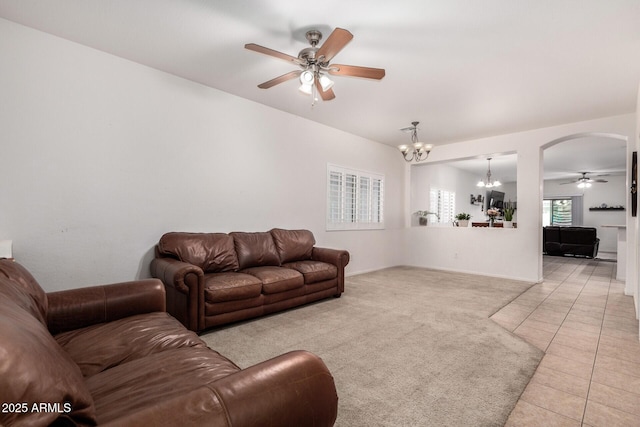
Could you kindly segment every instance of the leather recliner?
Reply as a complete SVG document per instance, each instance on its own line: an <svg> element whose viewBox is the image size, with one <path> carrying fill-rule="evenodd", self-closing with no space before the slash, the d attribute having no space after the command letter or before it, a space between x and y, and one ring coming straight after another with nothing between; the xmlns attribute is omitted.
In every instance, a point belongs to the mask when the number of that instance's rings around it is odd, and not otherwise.
<svg viewBox="0 0 640 427"><path fill-rule="evenodd" d="M244 369L210 348L195 334L165 312L165 293L163 283L153 279L45 293L30 273L16 262L0 258L0 402L4 403L0 416L0 425L129 426L173 425L178 426L332 426L336 420L338 399L333 378L321 359L307 351L293 351Z"/></svg>

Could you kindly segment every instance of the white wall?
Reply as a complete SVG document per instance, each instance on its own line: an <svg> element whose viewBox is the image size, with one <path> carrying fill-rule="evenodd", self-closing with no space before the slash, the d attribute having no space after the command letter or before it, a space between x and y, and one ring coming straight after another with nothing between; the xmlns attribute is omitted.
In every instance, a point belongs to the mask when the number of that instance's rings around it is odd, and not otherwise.
<svg viewBox="0 0 640 427"><path fill-rule="evenodd" d="M636 133L636 113L439 146L432 151L429 162L516 151L518 155L518 228L513 230L410 227L411 167L402 160L395 149L288 114L0 19L0 94L0 122L2 155L0 159L0 239L14 239L14 256L30 270L48 291L147 276L153 247L162 233L173 230L209 231L266 230L272 227L310 228L320 245L348 249L353 255L348 274L405 264L532 280L541 280L541 147L558 138L584 132L609 132L633 137ZM385 173L386 181L386 231L324 232L326 163Z"/></svg>
<svg viewBox="0 0 640 427"><path fill-rule="evenodd" d="M153 247L163 233L170 231L263 231L275 227L312 229L320 246L349 249L353 258L347 270L350 274L401 264L401 241L404 223L405 163L395 149L224 93L153 69L0 19L0 122L2 155L0 159L0 194L1 198L0 239L14 240L14 256L33 273L47 291L147 277ZM326 167L327 163L384 173L386 180L385 231L325 232Z"/></svg>
<svg viewBox="0 0 640 427"><path fill-rule="evenodd" d="M542 148L561 138L576 134L604 132L621 135L632 140L635 132L635 113L617 116L468 141L436 147L427 162L433 162L515 151L518 155L517 168L517 229L474 229L423 227L405 229L408 249L407 263L411 265L514 278L530 281L542 281L542 264L541 251L542 229L541 203L542 199ZM423 248L434 248L428 252Z"/></svg>
<svg viewBox="0 0 640 427"><path fill-rule="evenodd" d="M465 212L471 214L473 218L479 217L480 206L471 206L469 202L470 196L468 189L475 186L475 177L463 172L456 168L447 164L417 164L411 168L411 212L414 213L419 210L430 210L430 191L431 187L456 193L456 213ZM411 226L418 226L418 221L416 216L412 215ZM429 222L436 222L436 218L429 216ZM451 223L440 225L451 227Z"/></svg>
<svg viewBox="0 0 640 427"><path fill-rule="evenodd" d="M626 197L627 189L625 175L613 175L604 177L608 183L594 183L590 189L579 189L576 184L560 184L568 180L550 180L544 182L544 197L560 197L583 196L583 226L597 227L597 234L600 239L599 250L609 252L617 252L617 228L603 227L603 225L624 225L626 221L626 211L590 211L589 208L597 207L604 203L608 206L622 206L628 209Z"/></svg>

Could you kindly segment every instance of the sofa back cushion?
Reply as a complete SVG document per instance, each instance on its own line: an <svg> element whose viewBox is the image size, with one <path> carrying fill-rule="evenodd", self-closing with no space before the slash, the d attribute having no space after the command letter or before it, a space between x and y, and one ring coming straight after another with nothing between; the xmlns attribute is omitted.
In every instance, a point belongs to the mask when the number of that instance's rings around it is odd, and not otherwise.
<svg viewBox="0 0 640 427"><path fill-rule="evenodd" d="M40 321L43 325L47 325L46 320L47 314L48 302L46 294L35 279L23 266L18 263L8 259L0 259L0 278L4 278L10 280L16 286L25 292L14 293L15 299L13 304L18 304L29 311L31 315Z"/></svg>
<svg viewBox="0 0 640 427"><path fill-rule="evenodd" d="M235 245L235 249L238 259L240 269L242 269L259 266L280 266L280 259L274 242L271 233L267 232L254 232L250 233L242 232L233 232L229 234L233 237Z"/></svg>
<svg viewBox="0 0 640 427"><path fill-rule="evenodd" d="M163 255L175 257L181 261L195 265L199 267L205 272L213 273L217 272L234 271L238 269L238 258L235 251L233 238L229 235L224 233L201 233L171 232L163 235L158 244L158 252Z"/></svg>
<svg viewBox="0 0 640 427"><path fill-rule="evenodd" d="M0 412L0 425L49 425L55 423L61 425L96 425L94 401L85 384L79 368L59 346L42 323L30 311L15 303L17 294L24 294L22 298L30 298L26 291L14 282L0 275L0 352L2 356L0 366L0 402L21 405ZM47 405L43 409L40 404Z"/></svg>
<svg viewBox="0 0 640 427"><path fill-rule="evenodd" d="M560 227L554 226L547 226L543 228L543 234L544 242L547 243L559 243L560 241Z"/></svg>
<svg viewBox="0 0 640 427"><path fill-rule="evenodd" d="M291 262L311 259L312 251L315 244L315 240L311 231L307 230L287 230L275 228L270 231L280 257L281 263Z"/></svg>
<svg viewBox="0 0 640 427"><path fill-rule="evenodd" d="M560 227L560 237L561 243L566 244L592 245L596 242L597 232L596 228L590 227Z"/></svg>

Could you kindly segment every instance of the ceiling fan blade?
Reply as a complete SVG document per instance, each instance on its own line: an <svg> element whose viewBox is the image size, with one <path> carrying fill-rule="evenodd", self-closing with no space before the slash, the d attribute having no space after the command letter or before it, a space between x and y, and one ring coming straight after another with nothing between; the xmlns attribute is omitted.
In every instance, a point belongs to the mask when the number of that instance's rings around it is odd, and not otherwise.
<svg viewBox="0 0 640 427"><path fill-rule="evenodd" d="M595 180L591 180L589 181L600 183L605 183L609 182L607 180L599 179L593 179Z"/></svg>
<svg viewBox="0 0 640 427"><path fill-rule="evenodd" d="M318 79L316 79L315 82L315 86L323 101L327 101L331 100L335 98L335 95L332 89L330 87L327 91L323 91Z"/></svg>
<svg viewBox="0 0 640 427"><path fill-rule="evenodd" d="M567 182L559 183L559 185L561 185L574 184L578 182L579 181L569 181L571 182Z"/></svg>
<svg viewBox="0 0 640 427"><path fill-rule="evenodd" d="M328 62L338 53L352 40L353 36L349 31L337 27L329 36L316 53L316 58L325 57L320 61L324 63Z"/></svg>
<svg viewBox="0 0 640 427"><path fill-rule="evenodd" d="M298 71L293 71L280 76L260 84L258 87L262 89L267 89L272 87L283 82L296 78L302 73L302 70L296 70Z"/></svg>
<svg viewBox="0 0 640 427"><path fill-rule="evenodd" d="M331 64L329 68L329 74L334 75L346 76L359 77L373 79L382 79L385 75L385 69L365 67L337 64Z"/></svg>
<svg viewBox="0 0 640 427"><path fill-rule="evenodd" d="M267 55L281 59L291 63L300 64L300 60L296 57L268 48L252 43L248 43L250 44L245 44L245 48L249 50Z"/></svg>

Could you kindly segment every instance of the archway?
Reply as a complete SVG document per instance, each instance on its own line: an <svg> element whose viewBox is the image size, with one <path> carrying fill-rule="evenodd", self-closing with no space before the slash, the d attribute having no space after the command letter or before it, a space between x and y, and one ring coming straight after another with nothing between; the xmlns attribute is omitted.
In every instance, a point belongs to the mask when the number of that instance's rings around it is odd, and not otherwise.
<svg viewBox="0 0 640 427"><path fill-rule="evenodd" d="M568 178L567 171L576 175L572 178L578 178L582 172L594 173L604 175L616 175L616 180L620 186L616 190L618 200L622 199L622 205L628 208L629 199L627 190L628 186L628 171L630 159L630 151L628 143L628 137L620 134L600 132L583 132L564 136L545 143L540 147L541 165L541 196L540 205L541 217L544 218L543 203L545 196L549 194L545 181L549 183L548 188L553 187L553 183L558 183L552 179ZM583 209L588 217L584 225L602 225L601 219L608 216L594 217L586 204ZM622 225L628 225L628 216L626 212L621 215L619 211L616 217ZM617 230L600 228L605 231L607 245L611 245L609 233L617 237ZM560 153L564 152L564 158L554 161L558 163L552 167L548 167L553 161L549 155L553 150L555 157L561 157ZM539 275L543 276L543 256L541 251L539 257ZM567 194L578 191L573 186L568 188ZM541 242L543 230L541 226L539 237ZM625 269L626 262L620 262L621 267ZM627 257L631 261L633 254L629 253ZM564 176L559 170L565 167ZM568 145L558 146L563 143ZM602 149L606 144L606 150Z"/></svg>

